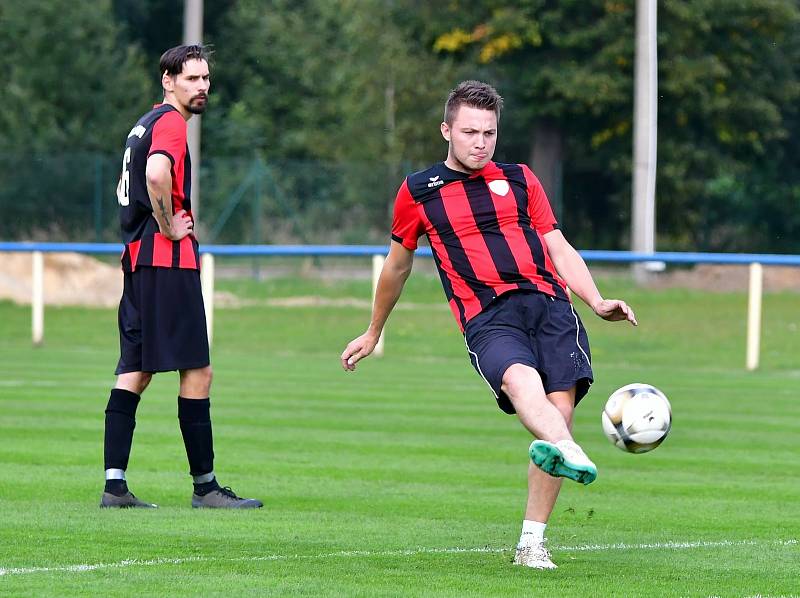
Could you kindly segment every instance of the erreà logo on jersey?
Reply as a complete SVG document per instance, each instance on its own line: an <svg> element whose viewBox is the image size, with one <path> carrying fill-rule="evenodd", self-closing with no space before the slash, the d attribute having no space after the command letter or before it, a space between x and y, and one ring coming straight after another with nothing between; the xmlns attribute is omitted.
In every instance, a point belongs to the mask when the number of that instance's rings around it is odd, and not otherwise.
<svg viewBox="0 0 800 598"><path fill-rule="evenodd" d="M128 138L135 136L141 139L146 132L146 128L145 127L141 125L136 125L129 133Z"/></svg>
<svg viewBox="0 0 800 598"><path fill-rule="evenodd" d="M429 180L430 181L427 185L428 188L432 188L443 185L444 181L440 179L440 175L438 175L434 177L430 177Z"/></svg>

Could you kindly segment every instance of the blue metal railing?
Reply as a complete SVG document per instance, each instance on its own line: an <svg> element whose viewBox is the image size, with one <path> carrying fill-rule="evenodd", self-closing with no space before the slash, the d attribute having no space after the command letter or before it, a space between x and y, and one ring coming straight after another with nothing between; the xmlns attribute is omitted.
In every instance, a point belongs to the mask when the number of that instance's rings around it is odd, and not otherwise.
<svg viewBox="0 0 800 598"><path fill-rule="evenodd" d="M714 253L688 252L662 252L646 253L626 251L594 250L578 251L585 261L626 263L637 262L661 262L677 264L707 263L722 264L750 264L800 266L800 255L776 254ZM218 256L359 256L387 255L389 247L381 245L201 245L201 253L208 253ZM121 254L122 245L114 243L65 243L33 242L0 242L0 252L72 252L92 254ZM427 247L420 247L415 254L421 257L431 257L431 249Z"/></svg>

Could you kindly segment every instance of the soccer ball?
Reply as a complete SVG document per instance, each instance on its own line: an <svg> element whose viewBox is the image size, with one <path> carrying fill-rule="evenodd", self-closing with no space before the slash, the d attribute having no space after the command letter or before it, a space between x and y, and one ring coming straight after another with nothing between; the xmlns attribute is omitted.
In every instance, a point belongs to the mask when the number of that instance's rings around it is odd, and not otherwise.
<svg viewBox="0 0 800 598"><path fill-rule="evenodd" d="M608 399L602 413L602 428L610 442L622 450L632 453L642 453L650 451L659 446L669 433L671 426L671 406L666 396L659 390L651 385L640 383L633 383L618 389Z"/></svg>

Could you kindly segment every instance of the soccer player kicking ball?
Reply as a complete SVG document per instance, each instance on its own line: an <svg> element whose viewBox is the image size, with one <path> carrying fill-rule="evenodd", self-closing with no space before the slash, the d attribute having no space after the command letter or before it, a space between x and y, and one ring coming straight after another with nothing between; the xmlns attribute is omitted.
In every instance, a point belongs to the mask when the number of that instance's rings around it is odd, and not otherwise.
<svg viewBox="0 0 800 598"><path fill-rule="evenodd" d="M633 312L623 301L602 298L583 259L561 233L540 183L527 165L493 163L502 99L493 87L478 81L463 81L448 96L441 131L449 146L447 160L407 177L396 194L390 251L379 279L370 325L366 332L349 343L340 357L344 370L354 370L358 361L370 355L410 273L419 236L426 235L431 246L447 300L463 334L472 364L492 389L499 407L508 414L515 414L536 439L530 446L529 489L521 537L516 549L514 563L540 569L556 568L545 545L544 532L564 477L589 485L597 476L597 468L573 439L570 432L574 407L587 392L593 378L587 334L572 304L568 288L604 320L637 322Z"/></svg>
<svg viewBox="0 0 800 598"><path fill-rule="evenodd" d="M129 490L125 479L135 424L135 415L141 395L156 372L179 371L178 417L194 485L191 503L194 508L261 508L260 500L240 498L228 487L220 487L215 477L209 394L212 376L199 271L198 243L194 235L190 198L191 167L187 147L187 120L205 111L210 83L207 51L201 45L174 47L163 54L159 65L165 100L139 119L128 135L117 192L124 249L122 257L124 288L119 308L120 358L115 372L118 376L106 407L104 453L106 482L100 506L121 508L136 507L151 508L157 506L139 500Z"/></svg>

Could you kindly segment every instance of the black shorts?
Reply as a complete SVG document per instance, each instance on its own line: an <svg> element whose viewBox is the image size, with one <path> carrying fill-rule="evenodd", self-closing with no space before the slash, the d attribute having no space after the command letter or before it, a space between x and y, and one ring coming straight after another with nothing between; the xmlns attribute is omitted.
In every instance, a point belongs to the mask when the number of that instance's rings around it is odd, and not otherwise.
<svg viewBox="0 0 800 598"><path fill-rule="evenodd" d="M124 273L124 288L119 307L118 318L120 337L120 357L115 374L134 372L158 372L201 368L210 365L207 331L199 271L190 269L145 267L140 266L133 273Z"/></svg>
<svg viewBox="0 0 800 598"><path fill-rule="evenodd" d="M468 322L465 331L465 340L472 364L493 391L499 407L508 414L515 414L515 409L501 388L504 373L512 364L523 364L536 369L541 376L546 393L567 390L576 385L576 404L584 397L593 381L588 337L580 319L570 302L532 291L516 291L501 295L483 311Z"/></svg>

